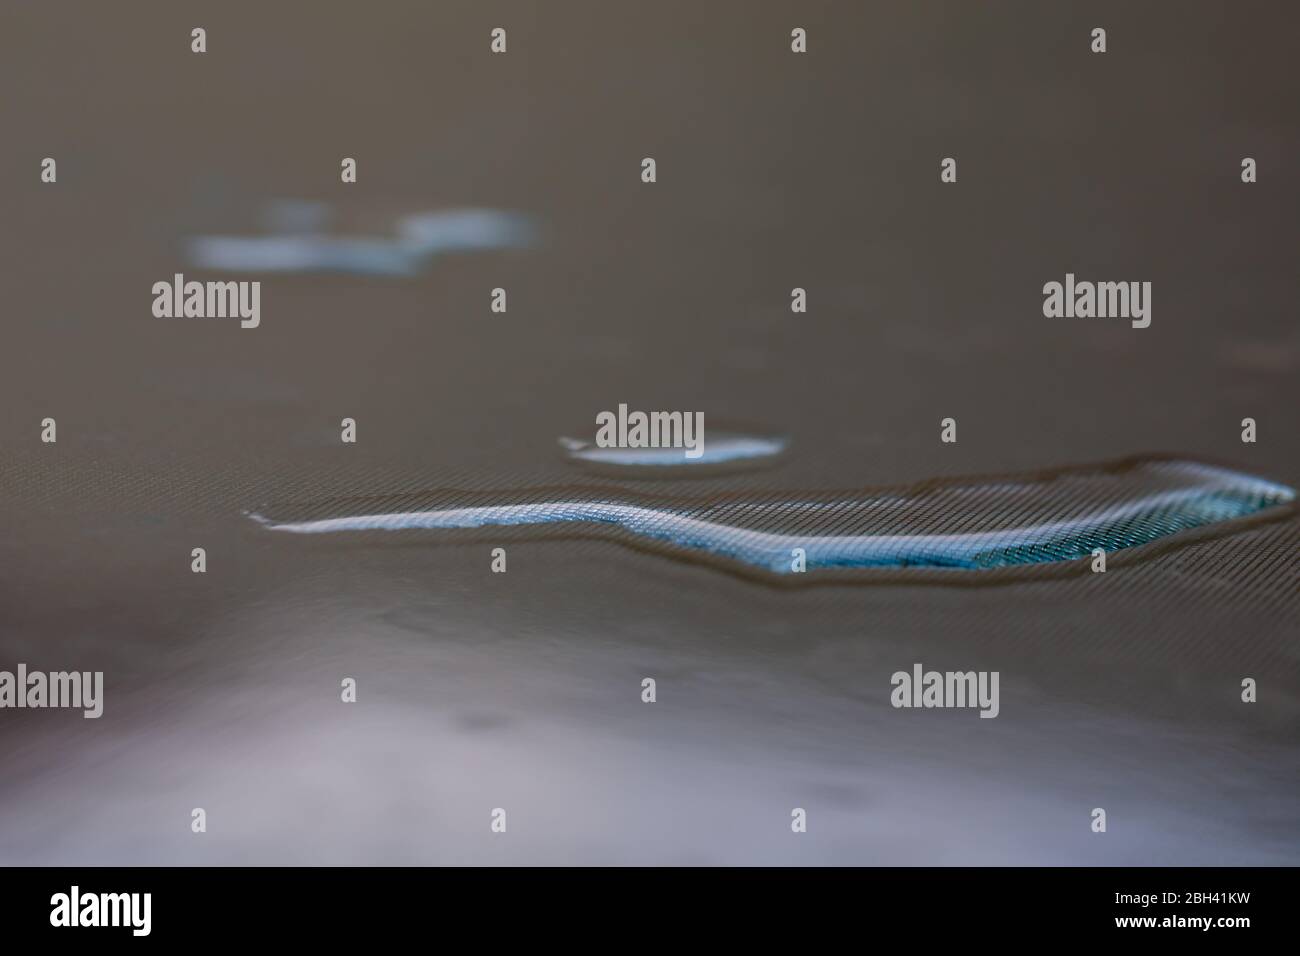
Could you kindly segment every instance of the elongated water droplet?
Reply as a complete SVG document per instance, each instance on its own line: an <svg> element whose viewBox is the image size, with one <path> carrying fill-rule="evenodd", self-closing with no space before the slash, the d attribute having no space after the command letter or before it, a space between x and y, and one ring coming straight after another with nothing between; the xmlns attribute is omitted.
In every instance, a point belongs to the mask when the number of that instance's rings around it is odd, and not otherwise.
<svg viewBox="0 0 1300 956"><path fill-rule="evenodd" d="M536 489L507 493L431 492L417 496L323 502L251 516L269 529L284 533L411 532L513 526L571 525L577 528L607 529L684 553L699 552L779 575L793 574L792 549L804 549L807 570L920 567L976 570L1088 558L1096 547L1110 552L1136 546L1188 530L1226 522L1295 502L1292 488L1229 469L1191 461L1149 458L1020 476L935 481L905 488L845 492L720 494L709 498L653 495L603 488Z"/></svg>

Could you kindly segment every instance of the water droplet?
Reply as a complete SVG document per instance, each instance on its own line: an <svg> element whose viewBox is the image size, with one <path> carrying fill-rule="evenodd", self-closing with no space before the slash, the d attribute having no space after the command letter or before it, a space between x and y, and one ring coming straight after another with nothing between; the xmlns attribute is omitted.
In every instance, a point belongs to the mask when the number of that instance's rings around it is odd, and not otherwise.
<svg viewBox="0 0 1300 956"><path fill-rule="evenodd" d="M804 548L808 573L867 568L938 568L974 570L1060 562L1089 557L1096 547L1113 553L1192 529L1208 527L1295 502L1294 489L1223 467L1184 460L1146 458L1015 476L939 480L901 488L841 492L716 494L706 498L644 494L619 489L578 487L497 492L434 491L415 496L327 501L252 515L263 527L286 533L408 532L565 525L655 545L679 554L701 554L776 575L804 576L793 571L792 549Z"/></svg>
<svg viewBox="0 0 1300 956"><path fill-rule="evenodd" d="M191 264L208 269L247 272L327 272L372 275L417 275L432 257L445 252L490 250L531 245L535 233L530 221L521 215L488 209L449 210L404 216L396 223L396 237L341 236L318 231L328 219L328 209L316 204L272 203L266 214L280 234L259 236L199 236L189 239L187 250Z"/></svg>
<svg viewBox="0 0 1300 956"><path fill-rule="evenodd" d="M558 440L568 461L590 472L628 478L660 478L701 477L771 467L789 447L789 440L782 436L747 430L724 429L708 429L705 435L702 454L696 458L687 457L685 447L640 448L600 447L592 441L563 437Z"/></svg>

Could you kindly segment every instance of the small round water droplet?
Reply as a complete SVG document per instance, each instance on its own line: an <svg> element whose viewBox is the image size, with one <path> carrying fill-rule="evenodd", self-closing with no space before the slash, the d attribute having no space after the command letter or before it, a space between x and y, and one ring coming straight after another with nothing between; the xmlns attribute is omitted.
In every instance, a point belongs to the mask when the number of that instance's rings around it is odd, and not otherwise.
<svg viewBox="0 0 1300 956"><path fill-rule="evenodd" d="M589 472L629 478L696 478L766 468L775 465L791 445L787 437L748 429L719 428L707 430L696 454L686 447L602 447L594 441L562 436L558 441L568 461Z"/></svg>

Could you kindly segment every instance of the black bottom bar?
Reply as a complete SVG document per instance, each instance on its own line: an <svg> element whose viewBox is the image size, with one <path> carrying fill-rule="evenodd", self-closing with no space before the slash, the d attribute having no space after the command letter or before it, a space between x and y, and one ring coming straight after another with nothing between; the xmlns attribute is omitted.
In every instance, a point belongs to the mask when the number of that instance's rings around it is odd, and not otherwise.
<svg viewBox="0 0 1300 956"><path fill-rule="evenodd" d="M308 942L436 940L498 943L515 937L531 943L592 941L608 945L717 937L729 941L886 940L898 934L924 944L953 937L970 943L1107 936L1149 941L1207 939L1229 943L1255 933L1279 934L1291 923L1292 869L621 869L196 869L41 868L1 870L7 940L71 938L93 944L115 938L208 943L281 939Z"/></svg>

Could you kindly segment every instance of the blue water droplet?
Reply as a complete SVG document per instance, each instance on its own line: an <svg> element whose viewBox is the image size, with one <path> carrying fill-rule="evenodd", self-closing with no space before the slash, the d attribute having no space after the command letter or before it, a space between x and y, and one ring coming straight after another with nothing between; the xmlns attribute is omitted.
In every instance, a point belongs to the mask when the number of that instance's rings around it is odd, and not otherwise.
<svg viewBox="0 0 1300 956"><path fill-rule="evenodd" d="M323 502L251 515L263 526L282 533L410 532L499 527L540 527L560 524L608 530L685 554L701 553L778 575L794 574L793 549L804 549L808 572L842 569L923 567L973 570L1059 562L1089 557L1097 547L1112 553L1196 528L1211 526L1293 503L1296 492L1287 486L1222 467L1185 460L1146 458L1018 476L934 481L909 487L840 493L731 493L702 497L652 495L607 488L534 489L507 493L437 491L415 496Z"/></svg>

